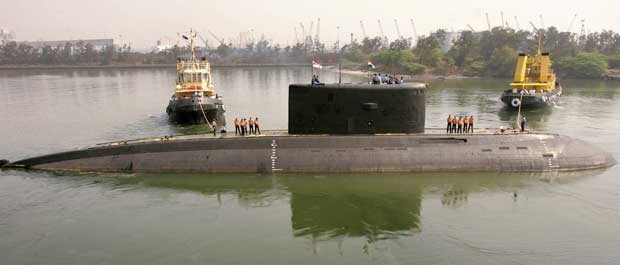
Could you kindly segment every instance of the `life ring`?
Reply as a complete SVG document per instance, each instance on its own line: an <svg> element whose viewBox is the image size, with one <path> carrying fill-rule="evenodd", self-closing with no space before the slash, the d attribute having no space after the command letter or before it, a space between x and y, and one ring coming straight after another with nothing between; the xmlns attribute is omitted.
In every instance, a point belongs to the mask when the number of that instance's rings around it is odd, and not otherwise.
<svg viewBox="0 0 620 265"><path fill-rule="evenodd" d="M520 99L516 98L513 98L511 102L511 105L514 107L518 107L521 103Z"/></svg>

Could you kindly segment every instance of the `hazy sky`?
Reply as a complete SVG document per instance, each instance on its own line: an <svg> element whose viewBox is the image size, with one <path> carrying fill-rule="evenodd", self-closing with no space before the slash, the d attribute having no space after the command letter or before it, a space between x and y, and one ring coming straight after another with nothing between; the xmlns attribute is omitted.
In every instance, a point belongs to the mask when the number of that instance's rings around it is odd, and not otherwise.
<svg viewBox="0 0 620 265"><path fill-rule="evenodd" d="M259 35L263 33L268 39L285 44L294 41L294 27L303 22L307 31L311 21L321 17L321 40L336 41L337 25L342 28L340 36L343 42L348 40L350 31L361 37L360 20L364 20L369 36L378 34L377 19L382 20L385 33L389 36L397 35L393 19L398 18L402 35L409 36L413 34L410 18L414 18L419 34L426 34L438 28L459 30L466 29L468 23L478 30L486 28L485 12L489 13L492 25L499 27L501 10L511 27L515 27L514 16L518 17L521 28L531 28L528 22L533 21L538 27L541 23L538 15L542 14L545 26L555 25L562 30L567 29L575 13L579 17L572 28L573 32L579 32L581 25L580 20L585 18L587 31L597 31L604 28L620 31L620 20L617 15L620 8L620 1L604 0L574 1L548 1L534 0L512 1L490 0L434 0L430 1L408 0L354 1L319 0L312 1L300 0L179 0L175 1L149 0L102 0L98 1L76 0L0 0L0 27L15 31L18 40L49 40L114 37L121 35L136 48L152 47L158 39L172 39L176 42L176 33L192 27L205 33L207 29L228 40L239 35L241 31L252 29ZM215 44L215 40L209 37L210 43Z"/></svg>

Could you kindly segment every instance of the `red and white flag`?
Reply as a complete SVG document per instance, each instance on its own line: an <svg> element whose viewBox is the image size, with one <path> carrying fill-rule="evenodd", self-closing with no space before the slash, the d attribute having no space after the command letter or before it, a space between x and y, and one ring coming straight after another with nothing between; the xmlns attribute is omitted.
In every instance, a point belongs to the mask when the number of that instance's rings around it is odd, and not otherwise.
<svg viewBox="0 0 620 265"><path fill-rule="evenodd" d="M322 67L319 62L313 60L312 62L312 66L313 68L322 69Z"/></svg>

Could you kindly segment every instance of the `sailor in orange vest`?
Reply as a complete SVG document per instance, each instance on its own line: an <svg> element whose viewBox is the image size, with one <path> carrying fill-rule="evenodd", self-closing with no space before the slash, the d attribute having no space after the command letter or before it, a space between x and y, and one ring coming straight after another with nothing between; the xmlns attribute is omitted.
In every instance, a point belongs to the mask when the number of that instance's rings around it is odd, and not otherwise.
<svg viewBox="0 0 620 265"><path fill-rule="evenodd" d="M257 134L261 134L260 128L259 125L259 119L260 118L256 117L254 122L254 126L255 130L254 128L255 135L257 132Z"/></svg>
<svg viewBox="0 0 620 265"><path fill-rule="evenodd" d="M467 133L470 131L468 130L469 124L469 120L466 115L463 119L463 125L464 123L463 129L463 133Z"/></svg>
<svg viewBox="0 0 620 265"><path fill-rule="evenodd" d="M450 133L451 128L452 118L450 114L447 119L447 127L446 132L447 134Z"/></svg>
<svg viewBox="0 0 620 265"><path fill-rule="evenodd" d="M234 122L235 128L235 133L236 135L241 134L240 126L240 122L239 122L238 118L235 118Z"/></svg>
<svg viewBox="0 0 620 265"><path fill-rule="evenodd" d="M463 125L464 125L463 121L463 117L461 115L458 120L458 131L457 131L459 134L463 132Z"/></svg>
<svg viewBox="0 0 620 265"><path fill-rule="evenodd" d="M452 122L451 122L452 124L450 132L452 133L456 133L457 129L457 120L456 116L453 116L452 118Z"/></svg>
<svg viewBox="0 0 620 265"><path fill-rule="evenodd" d="M240 123L241 135L244 136L246 132L245 129L245 119L241 119Z"/></svg>
<svg viewBox="0 0 620 265"><path fill-rule="evenodd" d="M249 134L253 134L254 132L254 121L250 116L249 123Z"/></svg>
<svg viewBox="0 0 620 265"><path fill-rule="evenodd" d="M470 115L469 122L469 130L472 134L474 131L473 127L474 123L474 119L473 114L471 117Z"/></svg>

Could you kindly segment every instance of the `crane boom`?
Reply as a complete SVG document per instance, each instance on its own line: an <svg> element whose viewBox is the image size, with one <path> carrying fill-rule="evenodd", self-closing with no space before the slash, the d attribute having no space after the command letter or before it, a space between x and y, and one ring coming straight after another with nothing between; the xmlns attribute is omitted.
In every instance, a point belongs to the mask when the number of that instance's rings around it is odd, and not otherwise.
<svg viewBox="0 0 620 265"><path fill-rule="evenodd" d="M503 28L505 24L504 19L504 15L503 11L500 11L501 19L501 25Z"/></svg>
<svg viewBox="0 0 620 265"><path fill-rule="evenodd" d="M530 25L531 25L535 32L538 32L538 29L532 21L529 21Z"/></svg>
<svg viewBox="0 0 620 265"><path fill-rule="evenodd" d="M467 24L467 27L472 31L470 32L475 32L474 28L469 24Z"/></svg>
<svg viewBox="0 0 620 265"><path fill-rule="evenodd" d="M401 39L404 37L401 34L399 26L398 21L397 19L394 19L395 24L397 33L397 37Z"/></svg>
<svg viewBox="0 0 620 265"><path fill-rule="evenodd" d="M515 23L517 30L521 30L520 27L518 20L516 16L514 16Z"/></svg>
<svg viewBox="0 0 620 265"><path fill-rule="evenodd" d="M575 21L577 18L577 14L574 14L574 15L567 29L567 32L571 32L572 29Z"/></svg>
<svg viewBox="0 0 620 265"><path fill-rule="evenodd" d="M417 41L418 37L417 30L413 19L410 19L410 20L412 27L414 36L416 39Z"/></svg>
<svg viewBox="0 0 620 265"><path fill-rule="evenodd" d="M485 13L486 17L487 27L488 25L488 30L491 31L491 25L489 17L489 14L487 13Z"/></svg>
<svg viewBox="0 0 620 265"><path fill-rule="evenodd" d="M362 20L360 20L360 25L362 32L363 36L366 38L368 38L367 33L365 29L365 28L364 24Z"/></svg>
<svg viewBox="0 0 620 265"><path fill-rule="evenodd" d="M320 31L320 21L321 21L319 17L317 20L316 32L315 36L315 40L318 44L319 41Z"/></svg>
<svg viewBox="0 0 620 265"><path fill-rule="evenodd" d="M222 45L225 45L223 37L222 39L221 39L217 37L214 33L209 30L208 29L208 33Z"/></svg>

